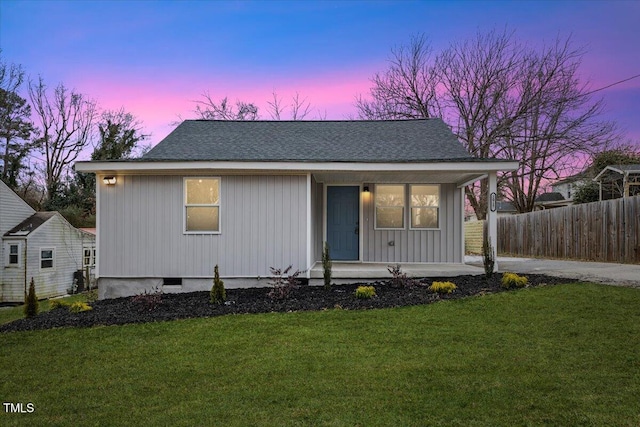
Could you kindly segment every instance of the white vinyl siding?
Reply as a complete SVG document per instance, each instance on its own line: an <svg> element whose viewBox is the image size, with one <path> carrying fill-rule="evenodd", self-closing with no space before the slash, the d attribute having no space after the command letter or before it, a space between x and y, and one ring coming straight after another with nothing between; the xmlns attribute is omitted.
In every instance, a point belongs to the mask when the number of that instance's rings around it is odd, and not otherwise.
<svg viewBox="0 0 640 427"><path fill-rule="evenodd" d="M0 182L0 237L27 218L36 212L4 183L4 182Z"/></svg>
<svg viewBox="0 0 640 427"><path fill-rule="evenodd" d="M404 229L405 205L405 185L375 185L375 229Z"/></svg>
<svg viewBox="0 0 640 427"><path fill-rule="evenodd" d="M411 204L410 209L410 229L435 229L439 228L439 219L440 189L438 185L430 185L416 184L410 186L410 194L409 199Z"/></svg>
<svg viewBox="0 0 640 427"><path fill-rule="evenodd" d="M2 301L13 302L24 301L24 295L29 286L29 282L33 277L36 287L36 292L39 298L49 298L65 295L71 290L73 283L73 272L82 269L83 257L83 246L95 246L95 237L82 233L69 225L59 214L52 217L21 241L10 241L11 244L19 243L20 265L16 268L5 268L2 280L3 284ZM41 268L41 249L55 249L53 255L53 268Z"/></svg>
<svg viewBox="0 0 640 427"><path fill-rule="evenodd" d="M293 264L293 269L306 270L307 235L306 196L307 175L279 176L220 176L220 216L224 221L221 234L184 233L184 179L192 177L135 175L118 177L118 183L113 186L98 185L100 203L98 255L99 276L116 278L135 277L171 277L190 278L213 277L213 267L218 263L222 277L270 277L270 267L283 268Z"/></svg>
<svg viewBox="0 0 640 427"><path fill-rule="evenodd" d="M220 179L208 177L190 177L184 179L185 228L185 233L220 233Z"/></svg>

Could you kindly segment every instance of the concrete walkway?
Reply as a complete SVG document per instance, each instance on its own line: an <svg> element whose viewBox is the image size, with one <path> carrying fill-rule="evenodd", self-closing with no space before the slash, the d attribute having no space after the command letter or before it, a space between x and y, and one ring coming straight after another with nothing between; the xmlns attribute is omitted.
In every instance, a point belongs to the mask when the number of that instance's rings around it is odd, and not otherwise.
<svg viewBox="0 0 640 427"><path fill-rule="evenodd" d="M611 285L626 286L640 288L640 265L575 261L553 260L541 259L497 257L499 272L514 272L522 274L530 273L537 274L542 274L584 281L597 282ZM466 256L464 261L468 264L482 267L482 258L478 256Z"/></svg>

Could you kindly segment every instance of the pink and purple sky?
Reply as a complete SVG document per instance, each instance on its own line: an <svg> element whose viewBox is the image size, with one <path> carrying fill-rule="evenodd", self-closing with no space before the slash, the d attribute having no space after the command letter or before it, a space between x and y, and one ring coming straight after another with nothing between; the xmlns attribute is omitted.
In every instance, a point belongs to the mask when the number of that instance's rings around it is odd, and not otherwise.
<svg viewBox="0 0 640 427"><path fill-rule="evenodd" d="M515 30L517 39L535 46L570 36L574 43L586 49L581 71L585 80L596 89L640 74L640 1L366 1L302 1L298 2L254 1L32 1L1 0L0 5L0 45L4 62L21 64L33 79L40 75L51 88L60 82L96 100L103 110L125 108L142 121L144 131L151 134L150 142L153 146L173 129L172 123L182 118L194 118L195 101L208 91L215 100L225 97L256 103L261 109L261 118L270 119L265 107L275 90L286 103L296 91L311 102L313 110L307 118L345 119L356 114L354 103L355 95L368 93L371 75L385 69L391 48L408 42L412 35L423 33L428 36L435 51L443 50L448 44L494 28ZM606 102L606 119L617 121L627 139L640 145L640 77L596 93Z"/></svg>

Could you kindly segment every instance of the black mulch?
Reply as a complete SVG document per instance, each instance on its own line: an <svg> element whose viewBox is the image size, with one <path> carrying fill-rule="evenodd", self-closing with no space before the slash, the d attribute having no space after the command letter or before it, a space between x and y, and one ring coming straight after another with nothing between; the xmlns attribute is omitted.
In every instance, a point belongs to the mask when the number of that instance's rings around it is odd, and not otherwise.
<svg viewBox="0 0 640 427"><path fill-rule="evenodd" d="M483 277L470 275L445 278L426 278L420 280L420 285L409 288L393 288L388 281L343 285L332 285L330 292L319 286L301 286L293 290L287 299L279 300L268 297L269 288L227 289L227 302L223 305L209 304L209 292L198 292L174 294L163 294L153 297L131 297L97 301L90 304L94 309L79 313L71 313L65 307L38 314L35 318L17 320L0 326L0 332L46 329L62 327L90 327L100 325L114 325L151 322L190 318L219 316L229 314L303 311L311 311L338 308L351 310L395 307L428 304L439 300L454 299L505 291L500 285L501 274L496 274L493 278L488 280ZM572 280L542 275L528 274L529 286L550 285L571 282ZM459 287L451 294L440 295L431 292L426 288L435 280L440 281L451 281ZM357 299L354 295L356 288L362 284L375 286L376 296L370 299Z"/></svg>

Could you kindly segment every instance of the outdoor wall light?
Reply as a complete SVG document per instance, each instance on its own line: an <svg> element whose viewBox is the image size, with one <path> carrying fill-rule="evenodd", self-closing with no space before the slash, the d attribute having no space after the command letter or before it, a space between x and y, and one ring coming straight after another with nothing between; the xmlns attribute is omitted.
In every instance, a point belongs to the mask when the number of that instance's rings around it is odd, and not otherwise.
<svg viewBox="0 0 640 427"><path fill-rule="evenodd" d="M105 176L103 179L104 184L109 185L115 185L116 183L116 177L114 176Z"/></svg>
<svg viewBox="0 0 640 427"><path fill-rule="evenodd" d="M363 193L368 193L370 192L369 187L370 186L364 186L363 189Z"/></svg>

